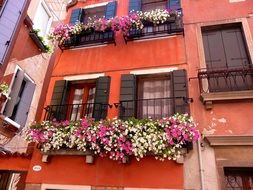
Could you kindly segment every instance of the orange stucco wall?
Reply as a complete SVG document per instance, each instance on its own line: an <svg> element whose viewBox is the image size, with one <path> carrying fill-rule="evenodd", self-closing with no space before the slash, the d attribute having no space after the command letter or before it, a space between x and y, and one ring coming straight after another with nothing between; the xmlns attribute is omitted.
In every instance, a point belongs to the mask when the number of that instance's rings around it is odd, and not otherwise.
<svg viewBox="0 0 253 190"><path fill-rule="evenodd" d="M28 171L30 163L31 160L27 158L23 158L19 156L17 157L9 157L5 156L7 157L1 157L0 160L0 170L6 170L23 171Z"/></svg>
<svg viewBox="0 0 253 190"><path fill-rule="evenodd" d="M208 22L235 22L234 18L244 18L249 26L252 37L253 31L253 20L250 16L253 12L253 1L247 0L243 2L231 3L227 0L218 1L208 0L203 1L182 1L183 5L185 29L185 39L187 56L188 72L189 77L197 77L197 71L203 64L200 60L201 52L200 47L204 45L199 43L199 38L201 38L196 31L201 27L198 25ZM194 98L194 102L191 106L191 113L195 119L199 124L200 131L206 130L214 134L225 134L230 135L243 134L248 135L253 134L253 130L252 126L253 120L253 112L252 108L253 104L253 100L241 100L214 102L212 110L206 111L204 106L199 99L200 94L198 82L197 78L189 81L189 90L190 96ZM247 40L247 45L252 44L252 38Z"/></svg>

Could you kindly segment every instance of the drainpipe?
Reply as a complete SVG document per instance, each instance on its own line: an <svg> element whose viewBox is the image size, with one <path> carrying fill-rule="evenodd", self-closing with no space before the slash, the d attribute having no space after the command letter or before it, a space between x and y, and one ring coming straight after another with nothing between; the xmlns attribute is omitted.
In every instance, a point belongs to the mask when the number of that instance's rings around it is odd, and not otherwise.
<svg viewBox="0 0 253 190"><path fill-rule="evenodd" d="M201 140L200 138L197 142L198 150L198 156L199 164L200 178L201 186L201 190L205 190L204 181L204 171L202 159L201 147L200 143L201 145Z"/></svg>

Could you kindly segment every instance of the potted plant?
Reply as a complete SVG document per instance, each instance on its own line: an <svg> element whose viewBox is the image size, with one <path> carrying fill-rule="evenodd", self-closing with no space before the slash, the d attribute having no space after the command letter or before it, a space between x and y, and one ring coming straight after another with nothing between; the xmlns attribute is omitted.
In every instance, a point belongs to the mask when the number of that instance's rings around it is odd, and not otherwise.
<svg viewBox="0 0 253 190"><path fill-rule="evenodd" d="M0 84L0 102L2 103L6 101L8 96L9 87L7 83L4 82Z"/></svg>

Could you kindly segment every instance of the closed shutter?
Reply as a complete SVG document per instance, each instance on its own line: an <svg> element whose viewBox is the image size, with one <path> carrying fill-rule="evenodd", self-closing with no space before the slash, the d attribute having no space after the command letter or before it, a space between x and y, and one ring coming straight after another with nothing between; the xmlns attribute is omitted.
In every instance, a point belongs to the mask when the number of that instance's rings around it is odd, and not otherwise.
<svg viewBox="0 0 253 190"><path fill-rule="evenodd" d="M168 0L167 4L167 8L172 11L176 11L181 9L181 7L180 0Z"/></svg>
<svg viewBox="0 0 253 190"><path fill-rule="evenodd" d="M31 104L35 89L36 85L33 83L29 81L27 81L24 89L20 100L19 103L16 114L14 121L18 123L21 127L25 127L26 122L28 114Z"/></svg>
<svg viewBox="0 0 253 190"><path fill-rule="evenodd" d="M10 117L12 116L15 105L18 103L18 98L21 87L23 82L24 76L24 72L20 70L18 70L15 76L15 77L11 90L10 94L10 98L7 103L5 107L4 114L5 116Z"/></svg>
<svg viewBox="0 0 253 190"><path fill-rule="evenodd" d="M76 9L72 10L72 11L69 23L74 25L77 21L83 22L81 21L83 21L83 17L84 13L83 9L80 8Z"/></svg>
<svg viewBox="0 0 253 190"><path fill-rule="evenodd" d="M141 7L142 1L140 0L129 0L129 7L128 11L129 13L133 11L137 12L135 11L141 11Z"/></svg>
<svg viewBox="0 0 253 190"><path fill-rule="evenodd" d="M54 88L51 100L51 107L49 111L48 118L49 120L54 118L60 121L61 120L65 120L67 116L67 107L66 103L67 103L68 92L69 90L68 85L68 81L63 80L59 80L55 82Z"/></svg>
<svg viewBox="0 0 253 190"><path fill-rule="evenodd" d="M106 77L99 77L96 82L96 89L94 103L95 103L94 108L93 114L93 118L95 118L95 120L105 119L107 115L108 105L110 89L110 80L111 80L109 76L104 76Z"/></svg>
<svg viewBox="0 0 253 190"><path fill-rule="evenodd" d="M189 110L189 105L187 101L188 99L188 86L186 70L176 70L172 72L172 84L173 88L174 106L174 112L183 114L185 113L189 113L190 109Z"/></svg>
<svg viewBox="0 0 253 190"><path fill-rule="evenodd" d="M0 188L1 190L8 189L10 178L11 180L11 173L6 171L2 171L0 174Z"/></svg>
<svg viewBox="0 0 253 190"><path fill-rule="evenodd" d="M126 119L130 117L135 117L136 109L136 101L135 103L137 93L136 90L136 76L132 74L123 74L121 77L120 97L120 104L121 102L120 109L120 118L122 119Z"/></svg>
<svg viewBox="0 0 253 190"><path fill-rule="evenodd" d="M18 24L25 5L26 0L8 0L2 11L2 14L0 14L0 63L2 64L4 60L6 54L10 43L11 43L13 36L16 31L17 26Z"/></svg>
<svg viewBox="0 0 253 190"><path fill-rule="evenodd" d="M117 5L117 1L112 1L114 2L109 2L106 7L105 18L108 19L115 17L116 13Z"/></svg>

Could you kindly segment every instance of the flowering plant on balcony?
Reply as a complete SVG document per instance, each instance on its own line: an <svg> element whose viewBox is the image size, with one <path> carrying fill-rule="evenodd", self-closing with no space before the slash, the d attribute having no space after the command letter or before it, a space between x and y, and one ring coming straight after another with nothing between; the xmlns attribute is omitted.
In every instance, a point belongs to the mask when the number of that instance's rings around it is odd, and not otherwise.
<svg viewBox="0 0 253 190"><path fill-rule="evenodd" d="M85 118L78 121L66 121L62 122L48 121L44 121L40 123L35 123L30 126L26 133L26 140L38 143L41 145L41 151L46 152L52 150L58 150L64 148L72 148L82 151L93 151L95 155L103 156L107 156L111 159L121 161L127 156L133 155L138 160L149 154L153 155L158 159L162 160L167 159L175 159L180 156L180 149L188 142L195 142L199 137L199 133L196 129L196 125L188 115L183 115L177 114L168 118L164 118L160 120L154 120L150 119L142 120L132 118L125 121L119 119L109 120L104 120L97 122L90 118Z"/></svg>
<svg viewBox="0 0 253 190"><path fill-rule="evenodd" d="M2 82L0 85L0 94L6 96L7 97L8 96L9 86L6 82Z"/></svg>

